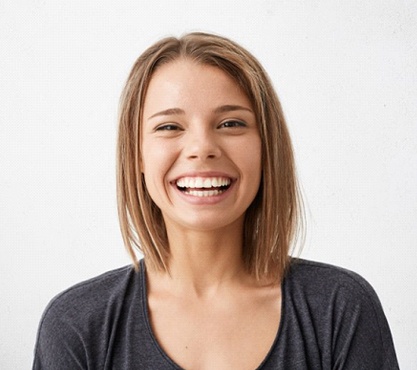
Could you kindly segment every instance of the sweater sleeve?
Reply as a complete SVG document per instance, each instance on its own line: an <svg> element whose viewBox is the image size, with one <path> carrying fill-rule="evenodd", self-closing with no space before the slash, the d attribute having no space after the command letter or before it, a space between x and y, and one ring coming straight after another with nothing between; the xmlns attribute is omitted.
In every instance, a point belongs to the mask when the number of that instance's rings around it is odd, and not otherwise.
<svg viewBox="0 0 417 370"><path fill-rule="evenodd" d="M305 368L335 370L395 370L399 368L388 323L379 300L374 290L366 280L356 273L339 267L313 261L297 260L292 263L284 282L284 307L280 341L275 356L286 364L285 368Z"/></svg>
<svg viewBox="0 0 417 370"><path fill-rule="evenodd" d="M87 369L86 350L81 333L75 326L70 323L61 310L51 303L44 314L39 327L33 363L33 370L68 370Z"/></svg>
<svg viewBox="0 0 417 370"><path fill-rule="evenodd" d="M390 370L399 369L392 338L388 323L379 300L371 285L361 277L353 273L347 273L346 280L342 281L337 292L335 293L337 304L333 306L333 331L332 335L333 369L343 369Z"/></svg>

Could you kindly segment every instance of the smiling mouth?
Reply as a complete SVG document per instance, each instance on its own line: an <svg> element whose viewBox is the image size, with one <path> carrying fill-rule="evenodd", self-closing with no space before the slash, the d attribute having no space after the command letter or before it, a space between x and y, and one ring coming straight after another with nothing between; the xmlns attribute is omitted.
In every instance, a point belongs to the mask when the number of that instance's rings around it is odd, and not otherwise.
<svg viewBox="0 0 417 370"><path fill-rule="evenodd" d="M178 179L175 183L178 189L185 194L194 196L199 197L207 197L220 195L228 189L232 183L232 179L223 177L185 177Z"/></svg>

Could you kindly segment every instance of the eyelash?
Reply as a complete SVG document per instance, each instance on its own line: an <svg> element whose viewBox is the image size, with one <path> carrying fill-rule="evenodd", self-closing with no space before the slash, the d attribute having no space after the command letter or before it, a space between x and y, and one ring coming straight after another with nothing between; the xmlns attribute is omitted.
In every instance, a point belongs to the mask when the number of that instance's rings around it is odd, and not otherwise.
<svg viewBox="0 0 417 370"><path fill-rule="evenodd" d="M177 125L173 124L164 124L166 125L162 125L156 128L155 131L175 131L180 129Z"/></svg>
<svg viewBox="0 0 417 370"><path fill-rule="evenodd" d="M221 123L219 127L221 128L222 126L226 128L247 127L245 126L247 125L243 122L238 120L229 120L222 123ZM234 125L229 125L232 124Z"/></svg>
<svg viewBox="0 0 417 370"><path fill-rule="evenodd" d="M218 128L229 128L229 129L242 127L246 127L246 125L244 122L237 120L229 120L221 123ZM155 131L175 131L180 130L182 129L178 126L174 124L165 124L156 128Z"/></svg>

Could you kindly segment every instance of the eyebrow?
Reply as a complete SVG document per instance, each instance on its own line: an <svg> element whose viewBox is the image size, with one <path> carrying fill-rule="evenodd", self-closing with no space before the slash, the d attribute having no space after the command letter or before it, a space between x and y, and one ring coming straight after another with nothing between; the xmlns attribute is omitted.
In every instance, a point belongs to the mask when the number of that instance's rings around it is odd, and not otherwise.
<svg viewBox="0 0 417 370"><path fill-rule="evenodd" d="M241 110L247 111L253 113L253 111L249 108L243 106L237 105L224 105L217 107L213 112L217 114L224 113ZM185 110L178 108L170 108L156 113L150 116L148 119L151 119L158 116L162 116L175 115L185 114Z"/></svg>
<svg viewBox="0 0 417 370"><path fill-rule="evenodd" d="M243 106L237 105L224 105L219 107L214 110L215 113L225 113L234 111L243 110L253 113L253 111L249 108Z"/></svg>
<svg viewBox="0 0 417 370"><path fill-rule="evenodd" d="M184 114L185 114L185 111L179 108L170 108L156 113L152 115L147 119L150 119L159 116L175 115Z"/></svg>

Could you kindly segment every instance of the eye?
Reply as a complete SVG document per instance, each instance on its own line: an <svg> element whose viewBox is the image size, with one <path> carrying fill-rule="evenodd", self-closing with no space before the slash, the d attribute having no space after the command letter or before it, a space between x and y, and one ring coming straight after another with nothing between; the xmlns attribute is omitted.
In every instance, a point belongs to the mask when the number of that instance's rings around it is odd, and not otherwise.
<svg viewBox="0 0 417 370"><path fill-rule="evenodd" d="M173 131L180 130L180 127L177 125L173 124L169 123L171 124L164 124L159 126L155 128L155 131Z"/></svg>
<svg viewBox="0 0 417 370"><path fill-rule="evenodd" d="M220 124L219 128L233 128L246 127L246 123L243 122L238 120L229 120Z"/></svg>

